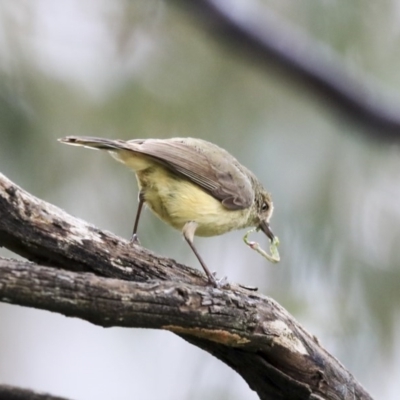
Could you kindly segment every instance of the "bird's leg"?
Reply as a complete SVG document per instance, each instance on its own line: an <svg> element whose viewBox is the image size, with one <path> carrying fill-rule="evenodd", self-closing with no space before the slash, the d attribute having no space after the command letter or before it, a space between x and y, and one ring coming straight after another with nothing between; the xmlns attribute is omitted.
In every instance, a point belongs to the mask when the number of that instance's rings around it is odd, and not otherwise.
<svg viewBox="0 0 400 400"><path fill-rule="evenodd" d="M143 192L139 192L138 201L139 199L138 207L137 211L134 225L133 229L133 233L130 242L133 243L139 244L139 240L137 235L137 231L140 217L143 206L145 201Z"/></svg>
<svg viewBox="0 0 400 400"><path fill-rule="evenodd" d="M215 287L220 287L219 283L215 278L206 265L202 258L199 254L193 243L194 236L196 229L198 225L197 223L193 221L188 221L184 226L182 231L185 239L193 251L204 270L207 276L210 283Z"/></svg>

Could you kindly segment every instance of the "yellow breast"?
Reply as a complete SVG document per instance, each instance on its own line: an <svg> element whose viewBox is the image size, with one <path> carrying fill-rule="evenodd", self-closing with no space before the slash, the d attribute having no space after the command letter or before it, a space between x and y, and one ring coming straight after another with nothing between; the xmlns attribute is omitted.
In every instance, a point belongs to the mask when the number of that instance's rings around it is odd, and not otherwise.
<svg viewBox="0 0 400 400"><path fill-rule="evenodd" d="M142 171L136 171L138 182L141 190L144 194L146 203L155 214L161 219L175 228L181 230L186 223L190 221L195 221L199 225L195 233L197 236L213 236L222 234L232 230L248 226L249 214L249 210L229 210L222 205L220 201L216 199L196 185L189 181L174 174L165 168L159 165L155 165Z"/></svg>

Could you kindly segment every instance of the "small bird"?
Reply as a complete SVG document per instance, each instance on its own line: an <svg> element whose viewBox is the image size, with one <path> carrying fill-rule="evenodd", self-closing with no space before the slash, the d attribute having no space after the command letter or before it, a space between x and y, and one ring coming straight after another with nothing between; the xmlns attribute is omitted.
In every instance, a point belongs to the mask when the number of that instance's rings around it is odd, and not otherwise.
<svg viewBox="0 0 400 400"><path fill-rule="evenodd" d="M276 249L279 242L270 229L269 221L273 211L273 203L270 195L263 187L254 174L236 160L231 154L216 145L201 139L189 138L116 140L93 137L68 136L58 140L63 143L107 151L116 159L135 171L139 188L139 202L133 229L132 242L138 242L137 231L142 208L145 203L162 221L183 232L184 237L202 266L211 284L217 288L221 284L209 270L193 243L194 235L206 237L220 235L233 230L249 227L255 227L244 236L245 243L273 262L279 262L279 256ZM258 244L247 240L249 233L260 229L270 238L272 256L263 251Z"/></svg>

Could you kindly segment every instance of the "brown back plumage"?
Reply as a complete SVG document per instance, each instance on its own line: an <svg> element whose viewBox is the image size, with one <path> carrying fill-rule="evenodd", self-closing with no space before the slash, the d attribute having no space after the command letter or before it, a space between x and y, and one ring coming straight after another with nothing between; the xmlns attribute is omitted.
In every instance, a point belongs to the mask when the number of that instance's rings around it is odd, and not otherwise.
<svg viewBox="0 0 400 400"><path fill-rule="evenodd" d="M254 192L250 178L252 174L247 170L231 155L223 149L209 142L200 139L188 138L156 139L139 139L127 141L119 140L113 140L91 137L74 137L70 136L59 140L65 143L113 151L123 150L139 153L150 157L172 171L196 184L220 201L227 209L236 210L249 208L253 204L254 198Z"/></svg>

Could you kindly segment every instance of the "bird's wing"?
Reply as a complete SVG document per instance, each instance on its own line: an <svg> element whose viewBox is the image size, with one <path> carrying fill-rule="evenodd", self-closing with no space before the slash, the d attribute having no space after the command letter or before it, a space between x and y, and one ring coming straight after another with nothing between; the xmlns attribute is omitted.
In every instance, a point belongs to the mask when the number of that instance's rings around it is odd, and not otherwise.
<svg viewBox="0 0 400 400"><path fill-rule="evenodd" d="M254 200L254 191L252 187L250 172L240 165L238 161L226 151L211 143L199 139L185 138L174 138L165 140L157 139L133 140L126 142L125 148L151 157L173 171L195 183L221 202L226 208L234 210L244 209L250 207Z"/></svg>

